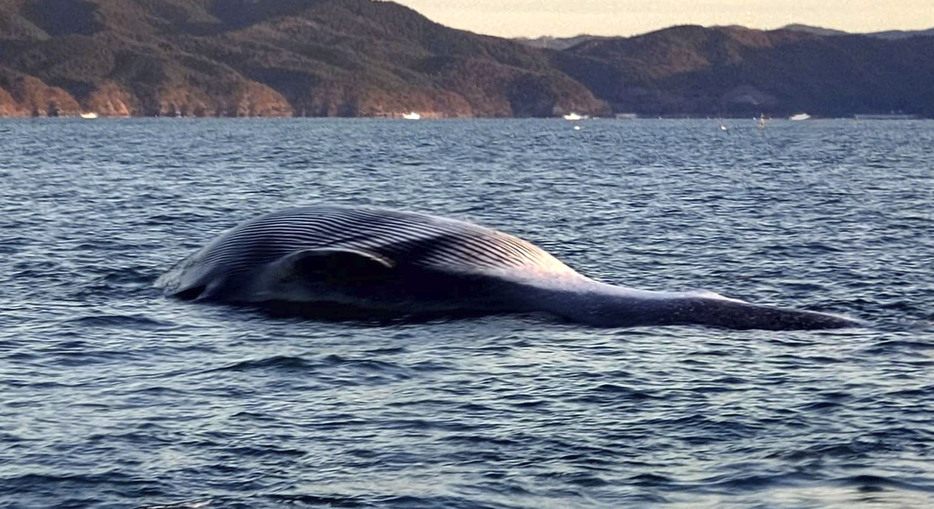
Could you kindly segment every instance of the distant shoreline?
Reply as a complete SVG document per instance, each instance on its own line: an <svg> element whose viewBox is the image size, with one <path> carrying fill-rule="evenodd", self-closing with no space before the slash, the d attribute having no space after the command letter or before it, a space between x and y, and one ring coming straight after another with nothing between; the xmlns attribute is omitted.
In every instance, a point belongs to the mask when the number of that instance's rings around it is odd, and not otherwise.
<svg viewBox="0 0 934 509"><path fill-rule="evenodd" d="M412 121L397 117L384 117L362 116L351 117L323 116L202 116L171 117L167 116L100 116L90 119L75 115L43 116L27 115L0 115L0 119L33 120L43 119L56 120L75 120L89 123L98 120L137 120L142 119L165 120L295 120L299 119L312 120L362 120L393 121L412 123ZM497 120L524 120L559 121L571 124L578 123L614 121L619 122L673 120L694 120L715 122L720 120L757 122L758 117L742 116L700 117L701 116L658 115L621 118L609 117L591 117L575 121L569 121L559 117L433 117L421 119L419 121ZM829 120L880 121L932 120L934 117L927 117L916 115L884 114L855 114L850 116L830 117L813 117L803 121L797 121L784 116L778 117L765 117L766 122L783 121L805 123Z"/></svg>
<svg viewBox="0 0 934 509"><path fill-rule="evenodd" d="M121 2L20 0L0 4L0 117L36 116L159 117L234 117L371 118L375 117L448 118L646 117L651 118L785 118L806 112L812 118L879 118L891 115L934 119L934 93L930 92L934 66L934 31L846 35L801 25L760 31L737 26L680 25L632 37L584 37L518 41L445 27L398 3L357 0L215 2L172 0L170 9L158 3L130 0Z"/></svg>

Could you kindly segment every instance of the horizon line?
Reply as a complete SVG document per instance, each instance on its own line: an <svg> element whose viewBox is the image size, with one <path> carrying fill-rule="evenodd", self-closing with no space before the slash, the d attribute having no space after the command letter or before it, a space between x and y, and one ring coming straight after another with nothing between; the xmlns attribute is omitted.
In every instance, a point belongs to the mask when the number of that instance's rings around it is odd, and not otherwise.
<svg viewBox="0 0 934 509"><path fill-rule="evenodd" d="M739 24L718 24L706 25L695 23L678 23L638 33L609 35L600 33L582 32L572 35L524 35L508 36L479 32L469 29L455 27L436 22L448 28L473 33L478 35L508 39L528 39L532 40L548 38L553 39L570 39L578 37L623 38L636 37L680 27L699 27L708 29L715 28L739 28L754 31L768 32L782 30L803 31L807 29L822 30L832 32L837 32L841 35L863 35L868 36L893 32L908 33L921 33L934 30L934 26L919 29L897 28L859 32L802 23L789 23L781 26L770 28L751 27ZM802 27L799 29L788 27Z"/></svg>

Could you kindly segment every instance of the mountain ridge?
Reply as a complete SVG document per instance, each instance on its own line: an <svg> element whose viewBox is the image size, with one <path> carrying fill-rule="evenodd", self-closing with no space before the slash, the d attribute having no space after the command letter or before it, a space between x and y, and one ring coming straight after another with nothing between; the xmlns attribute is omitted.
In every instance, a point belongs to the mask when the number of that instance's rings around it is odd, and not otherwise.
<svg viewBox="0 0 934 509"><path fill-rule="evenodd" d="M760 31L737 27L705 27L684 25L630 38L590 40L551 55L556 66L588 87L598 97L609 102L614 110L650 115L707 115L740 116L761 114L786 115L804 111L822 116L849 116L862 113L898 113L930 117L934 115L934 64L924 56L934 51L934 37L922 36L892 40L856 35L823 36L807 32L791 30Z"/></svg>
<svg viewBox="0 0 934 509"><path fill-rule="evenodd" d="M0 115L77 114L76 104L104 115L271 116L395 116L415 110L429 116L551 116L572 110L606 114L608 107L577 82L550 66L545 55L510 41L458 31L436 24L400 4L362 0L226 0L1 0L0 5L0 90ZM62 101L61 91L73 98Z"/></svg>
<svg viewBox="0 0 934 509"><path fill-rule="evenodd" d="M396 117L414 110L425 117L551 117L573 112L599 117L619 112L653 115L740 115L805 111L823 116L896 111L934 117L933 66L923 56L934 49L934 37L917 36L886 40L857 35L824 36L801 30L758 31L737 27L679 26L629 38L583 38L562 49L534 48L516 41L443 27L399 3L364 0L0 0L0 116L76 115L89 110L104 116L343 116Z"/></svg>
<svg viewBox="0 0 934 509"><path fill-rule="evenodd" d="M823 36L858 35L887 39L896 39L919 36L934 36L934 27L920 30L890 30L860 33L827 28L797 23L792 23L773 30L782 30L802 32ZM553 36L527 37L516 37L511 40L536 48L564 50L583 42L596 39L604 40L609 39L622 39L641 36L666 29L661 29L645 33L626 36L593 35L584 33L579 35L563 37ZM709 28L735 28L746 29L746 27L735 25L715 26Z"/></svg>

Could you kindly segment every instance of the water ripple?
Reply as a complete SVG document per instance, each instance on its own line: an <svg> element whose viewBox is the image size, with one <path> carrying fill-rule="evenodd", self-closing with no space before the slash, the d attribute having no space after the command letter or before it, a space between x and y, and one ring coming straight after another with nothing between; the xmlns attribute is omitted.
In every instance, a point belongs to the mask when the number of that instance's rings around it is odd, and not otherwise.
<svg viewBox="0 0 934 509"><path fill-rule="evenodd" d="M130 119L77 122L60 119L0 120L0 210L0 298L0 507L130 507L156 509L299 507L483 508L752 507L927 507L933 494L934 319L932 122L773 121L763 130L739 120L724 137L716 121L590 121L578 132L562 121L223 120ZM835 312L867 320L865 330L815 332L724 331L694 327L592 329L532 315L421 322L320 322L164 299L151 284L164 270L226 229L263 211L321 202L403 208L461 217L530 238L578 269L603 281L650 289L706 289L757 302Z"/></svg>

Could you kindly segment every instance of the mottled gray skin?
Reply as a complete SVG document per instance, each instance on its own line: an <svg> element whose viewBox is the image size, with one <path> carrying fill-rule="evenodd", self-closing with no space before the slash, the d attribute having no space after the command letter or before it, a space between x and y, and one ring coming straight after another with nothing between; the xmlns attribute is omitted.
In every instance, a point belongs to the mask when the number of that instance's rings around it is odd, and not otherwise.
<svg viewBox="0 0 934 509"><path fill-rule="evenodd" d="M356 317L525 312L543 312L588 325L608 327L695 324L736 329L822 329L860 326L855 320L822 313L761 306L727 298L710 292L652 292L604 284L582 276L537 246L507 234L467 222L421 214L379 209L322 206L290 209L269 214L238 225L175 266L156 283L168 294L186 299L264 306L275 311L320 316L351 314Z"/></svg>

